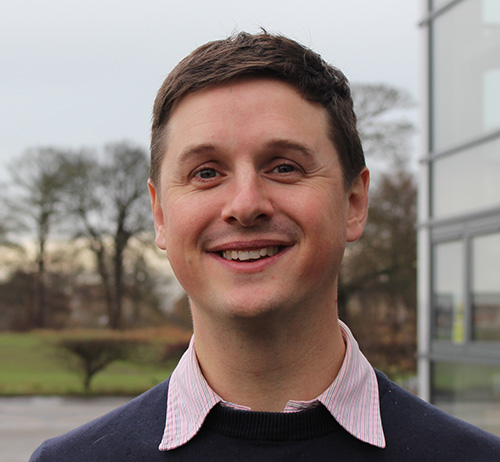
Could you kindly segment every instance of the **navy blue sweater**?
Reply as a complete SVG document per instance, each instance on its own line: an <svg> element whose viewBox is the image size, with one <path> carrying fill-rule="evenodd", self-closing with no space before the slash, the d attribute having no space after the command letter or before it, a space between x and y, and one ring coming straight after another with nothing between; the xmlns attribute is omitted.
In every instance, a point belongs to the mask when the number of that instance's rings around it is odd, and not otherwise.
<svg viewBox="0 0 500 462"><path fill-rule="evenodd" d="M66 434L45 442L31 457L30 462L40 462L163 461L336 461L382 461L429 462L433 461L500 462L500 439L471 425L449 416L399 387L377 371L379 385L382 420L387 446L381 449L360 441L344 430L323 406L297 413L273 413L240 411L217 406L209 414L199 433L188 443L174 450L162 452L158 450L164 428L168 380L112 412Z"/></svg>

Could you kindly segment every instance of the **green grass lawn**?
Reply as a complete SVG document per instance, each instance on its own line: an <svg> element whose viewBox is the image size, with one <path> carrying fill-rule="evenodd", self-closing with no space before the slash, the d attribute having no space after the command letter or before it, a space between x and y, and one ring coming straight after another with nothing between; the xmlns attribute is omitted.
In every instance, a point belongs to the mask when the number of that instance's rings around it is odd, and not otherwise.
<svg viewBox="0 0 500 462"><path fill-rule="evenodd" d="M83 394L83 385L80 376L66 367L58 356L57 349L54 344L61 334L52 332L38 332L34 333L0 333L0 395L61 395ZM158 342L153 342L144 347L134 360L115 362L95 376L92 382L91 395L136 395L150 388L168 377L175 364L166 364L156 360L157 356Z"/></svg>

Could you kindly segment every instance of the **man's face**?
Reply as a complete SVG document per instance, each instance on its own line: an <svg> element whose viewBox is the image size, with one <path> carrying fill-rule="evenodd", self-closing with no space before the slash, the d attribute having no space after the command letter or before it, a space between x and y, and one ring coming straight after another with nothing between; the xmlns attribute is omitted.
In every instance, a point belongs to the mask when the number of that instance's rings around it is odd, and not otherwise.
<svg viewBox="0 0 500 462"><path fill-rule="evenodd" d="M272 79L249 79L205 89L185 96L174 108L167 129L167 148L161 169L161 179L158 191L151 187L157 246L166 250L175 274L190 297L193 309L213 316L254 317L270 313L306 309L323 304L335 306L337 276L346 241L354 241L360 236L366 217L368 174L365 170L351 188L346 190L337 153L328 136L327 115L323 107L307 101L291 85Z"/></svg>

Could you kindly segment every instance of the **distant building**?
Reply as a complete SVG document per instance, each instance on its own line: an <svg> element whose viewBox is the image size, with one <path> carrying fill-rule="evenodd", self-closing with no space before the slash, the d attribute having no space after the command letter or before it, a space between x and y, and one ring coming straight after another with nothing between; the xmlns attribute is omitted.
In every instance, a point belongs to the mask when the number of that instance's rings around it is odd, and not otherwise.
<svg viewBox="0 0 500 462"><path fill-rule="evenodd" d="M500 436L500 0L423 0L423 17L420 25L424 53L423 74L424 88L422 102L423 128L422 143L424 154L421 165L422 170L419 205L419 376L421 396L451 413Z"/></svg>

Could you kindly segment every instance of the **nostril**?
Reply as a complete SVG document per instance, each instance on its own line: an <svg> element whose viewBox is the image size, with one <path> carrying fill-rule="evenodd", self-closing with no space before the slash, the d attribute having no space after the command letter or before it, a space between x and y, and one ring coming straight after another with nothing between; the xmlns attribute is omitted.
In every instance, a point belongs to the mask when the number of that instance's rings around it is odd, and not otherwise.
<svg viewBox="0 0 500 462"><path fill-rule="evenodd" d="M227 190L228 195L226 199L227 201L222 211L222 218L228 222L237 222L242 226L248 227L268 219L273 215L274 210L266 189L266 185L261 183L258 178L250 178L248 175L244 177L240 176L237 181L236 177L232 182L232 189Z"/></svg>

